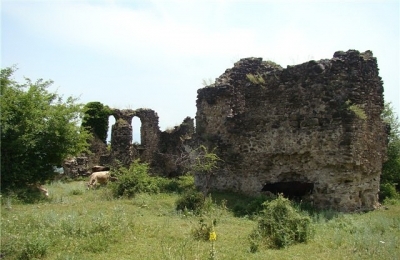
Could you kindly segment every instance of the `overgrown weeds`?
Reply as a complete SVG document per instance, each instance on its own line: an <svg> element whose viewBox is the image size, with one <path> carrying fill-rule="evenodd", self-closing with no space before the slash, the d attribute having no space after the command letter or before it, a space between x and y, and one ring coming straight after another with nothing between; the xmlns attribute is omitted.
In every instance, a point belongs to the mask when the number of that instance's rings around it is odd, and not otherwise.
<svg viewBox="0 0 400 260"><path fill-rule="evenodd" d="M258 221L257 228L253 231L249 237L250 241L250 252L257 252L260 243L264 244L268 247L279 248L287 247L293 244L305 242L309 241L313 235L313 227L309 216L295 209L289 200L280 195L279 195L277 199L263 204L264 209Z"/></svg>
<svg viewBox="0 0 400 260"><path fill-rule="evenodd" d="M176 259L206 259L214 257L220 259L391 259L400 254L400 205L385 205L382 209L367 213L347 214L328 211L309 211L314 236L305 243L296 242L287 246L284 250L269 249L266 243L270 242L270 238L263 238L267 241L257 240L249 251L249 236L259 225L259 217L264 228L273 222L266 219L266 215L254 214L252 218L246 214L236 215L232 209L237 205L251 204L251 198L239 194L227 193L213 193L205 199L201 215L194 215L189 211L176 211L176 202L183 194L177 192L139 193L132 197L113 198L111 190L107 187L89 191L85 190L83 181L70 183L56 183L48 186L50 193L50 199L33 204L16 203L7 208L7 197L2 197L1 224L1 246L0 253L7 259ZM291 205L295 212L307 209L309 205ZM211 243L210 236L212 224L215 228L217 240ZM299 229L304 232L297 237L305 237L304 227ZM73 194L75 190L81 190L82 194ZM274 202L268 199L268 205ZM256 197L254 204L259 204ZM288 229L293 231L293 224ZM265 204L262 211L267 210Z"/></svg>

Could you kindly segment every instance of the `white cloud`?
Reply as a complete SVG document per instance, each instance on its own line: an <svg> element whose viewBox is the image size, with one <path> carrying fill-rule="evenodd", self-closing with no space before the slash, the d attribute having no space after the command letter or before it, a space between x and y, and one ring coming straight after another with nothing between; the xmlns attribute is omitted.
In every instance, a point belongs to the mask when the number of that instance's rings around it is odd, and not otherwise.
<svg viewBox="0 0 400 260"><path fill-rule="evenodd" d="M21 5L13 10L13 14L19 16L20 20L24 20L29 29L46 37L68 44L84 47L105 54L118 56L125 59L138 59L150 53L154 56L194 56L201 57L205 55L210 56L223 56L244 55L250 51L257 54L261 49L256 45L257 40L256 33L250 29L233 28L226 30L218 31L213 28L205 27L200 24L181 23L169 15L158 15L149 9L141 9L135 10L115 5L95 5L79 2L64 2L60 5L49 2L44 2L37 6ZM184 13L188 10L180 10Z"/></svg>

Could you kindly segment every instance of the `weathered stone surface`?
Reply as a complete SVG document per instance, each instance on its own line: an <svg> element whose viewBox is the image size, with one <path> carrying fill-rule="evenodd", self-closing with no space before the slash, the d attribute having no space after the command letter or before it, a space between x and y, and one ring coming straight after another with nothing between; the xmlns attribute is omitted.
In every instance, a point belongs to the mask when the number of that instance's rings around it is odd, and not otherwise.
<svg viewBox="0 0 400 260"><path fill-rule="evenodd" d="M182 124L164 132L159 130L157 113L150 109L125 110L113 109L113 115L117 122L112 126L111 155L101 154L99 160L101 165L107 165L117 161L128 167L135 158L150 164L153 175L176 176L185 172L180 162L185 158L186 149L195 149L202 144L212 148L217 147L217 154L223 160L219 172L212 176L211 188L217 190L230 190L255 195L269 188L274 192L291 189L287 185L304 186L302 199L308 200L318 208L332 208L344 211L369 210L374 208L378 203L377 197L382 164L386 157L387 137L386 126L379 117L384 107L382 82L378 72L377 62L370 51L360 53L354 50L336 52L332 59L311 61L284 69L275 63L256 58L242 59L220 76L212 86L198 90L196 121L196 130L192 118L186 118ZM132 119L135 115L141 120L141 145L132 144ZM205 180L198 174L195 179L197 187L204 185ZM303 192L294 188L289 193L296 198ZM311 195L308 187L313 187Z"/></svg>
<svg viewBox="0 0 400 260"><path fill-rule="evenodd" d="M182 164L184 160L185 153L184 148L185 145L190 145L192 138L194 134L194 119L187 117L183 121L179 126L176 126L172 129L162 132L160 136L159 152L156 160L157 162L158 171L163 173L162 175L170 177L178 176L183 174L185 169Z"/></svg>
<svg viewBox="0 0 400 260"><path fill-rule="evenodd" d="M82 176L87 176L89 172L88 159L87 157L81 156L80 157L76 157L65 159L62 166L63 168L63 176L70 178L74 178Z"/></svg>
<svg viewBox="0 0 400 260"><path fill-rule="evenodd" d="M124 166L129 166L133 160L132 135L132 119L135 114L135 111L128 109L124 110L114 109L112 114L115 118L115 123L112 127L111 142L111 155L112 161L117 161Z"/></svg>
<svg viewBox="0 0 400 260"><path fill-rule="evenodd" d="M218 148L218 154L224 162L220 171L214 178L211 188L219 190L231 190L248 194L259 194L265 183L286 182L314 183L314 192L304 197L320 208L333 208L345 211L372 209L379 203L377 197L382 164L386 157L387 136L385 126L380 117L384 105L382 81L378 74L377 62L370 51L363 53L353 50L345 52L336 52L331 60L310 61L296 66L289 66L285 69L258 58L242 59L218 78L215 85L198 90L196 122L196 133L204 143ZM263 78L257 82L249 80L248 73ZM201 176L196 176L196 184L201 186L203 181ZM359 108L358 112L352 108Z"/></svg>

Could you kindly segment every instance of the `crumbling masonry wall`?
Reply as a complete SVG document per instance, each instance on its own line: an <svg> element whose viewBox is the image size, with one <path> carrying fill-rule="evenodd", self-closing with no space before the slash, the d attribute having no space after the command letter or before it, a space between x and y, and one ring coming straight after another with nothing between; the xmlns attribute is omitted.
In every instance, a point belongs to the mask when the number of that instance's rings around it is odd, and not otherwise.
<svg viewBox="0 0 400 260"><path fill-rule="evenodd" d="M260 58L249 58L241 60L219 77L214 85L198 90L196 122L196 132L202 142L213 147L218 147L217 153L224 162L220 171L212 178L211 189L228 190L254 195L259 193L266 183L287 182L314 183L313 193L303 196L319 208L331 208L347 211L373 209L378 203L378 193L382 164L385 159L387 143L386 127L380 117L384 106L382 81L378 74L377 61L369 50L361 54L353 49L347 52L336 52L332 59L313 61L294 66L289 66L285 69L271 62L264 61ZM205 182L199 174L195 180L199 187Z"/></svg>
<svg viewBox="0 0 400 260"><path fill-rule="evenodd" d="M157 114L154 110L141 108L136 110L126 109L122 110L116 109L112 110L116 121L112 127L111 146L111 155L104 159L104 164L112 164L118 162L123 166L128 167L136 158L150 165L152 174L171 177L181 175L183 170L179 163L181 156L183 143L187 140L192 138L194 131L194 120L188 116L181 125L177 126L170 130L162 132L159 128L159 119ZM132 118L136 116L141 120L140 132L141 140L141 144L132 144Z"/></svg>
<svg viewBox="0 0 400 260"><path fill-rule="evenodd" d="M111 146L111 161L113 162L117 161L127 168L135 159L141 159L142 162L153 164L155 154L158 150L160 134L158 116L156 112L150 109L139 109L135 110L127 109L122 110L114 109L112 114L115 118L115 123L112 127ZM132 118L136 116L141 120L141 145L132 145L132 138L133 134L132 129Z"/></svg>

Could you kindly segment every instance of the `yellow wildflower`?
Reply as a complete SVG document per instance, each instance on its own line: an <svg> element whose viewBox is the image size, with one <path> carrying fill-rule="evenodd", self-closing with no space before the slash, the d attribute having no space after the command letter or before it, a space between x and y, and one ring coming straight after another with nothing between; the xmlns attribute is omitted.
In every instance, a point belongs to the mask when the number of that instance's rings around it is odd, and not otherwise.
<svg viewBox="0 0 400 260"><path fill-rule="evenodd" d="M217 232L213 231L211 233L210 231L209 240L211 241L215 241L217 236L216 237L216 233Z"/></svg>

